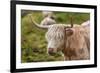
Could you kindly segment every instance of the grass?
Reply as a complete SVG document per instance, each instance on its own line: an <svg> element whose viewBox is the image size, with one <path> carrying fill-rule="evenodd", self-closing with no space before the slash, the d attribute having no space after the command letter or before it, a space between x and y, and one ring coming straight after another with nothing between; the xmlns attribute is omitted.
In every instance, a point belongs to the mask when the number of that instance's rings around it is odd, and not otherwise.
<svg viewBox="0 0 100 73"><path fill-rule="evenodd" d="M42 15L41 11L34 11L22 10L23 13L23 11L27 13L27 14L21 16L21 61L22 63L31 62L39 62L54 61L62 61L63 59L63 58L59 52L53 56L48 55L47 52L47 42L45 38L45 35L46 31L44 30L42 30L33 26L32 22L30 21L29 14L31 14L35 21L39 23L40 23L43 18ZM70 23L70 17L73 17L73 23L81 24L83 22L89 19L90 17L89 13L78 13L62 12L54 12L54 15L55 13L57 23L64 23L62 24Z"/></svg>

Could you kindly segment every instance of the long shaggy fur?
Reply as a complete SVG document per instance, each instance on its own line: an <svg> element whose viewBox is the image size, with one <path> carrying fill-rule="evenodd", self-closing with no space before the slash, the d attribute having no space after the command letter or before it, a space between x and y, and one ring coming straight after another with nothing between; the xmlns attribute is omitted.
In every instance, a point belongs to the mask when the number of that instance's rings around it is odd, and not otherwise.
<svg viewBox="0 0 100 73"><path fill-rule="evenodd" d="M68 37L66 35L66 49L63 50L65 51L63 51L66 57L67 56L66 58L65 56L66 60L71 60L84 59L89 59L89 49L88 51L90 44L89 46L89 42L90 42L88 38L90 37L88 36L86 30L83 29L85 28L77 27L72 28L74 29L74 31L73 35L72 35ZM87 42L88 42L88 43L87 44Z"/></svg>
<svg viewBox="0 0 100 73"><path fill-rule="evenodd" d="M88 49L90 48L90 44L88 43L90 43L90 39L88 38L90 37L89 33L90 35L89 31L89 27L78 26L76 25L77 26L73 25L76 27L70 28L66 28L66 29L70 29L73 30L73 34L69 36L66 35L65 37L64 31L65 31L65 26L63 25L52 25L48 30L47 34L46 35L47 41L48 39L48 44L49 46L47 47L51 47L58 50L59 49L64 53L65 59L66 60L78 60L85 59L89 59L89 50ZM64 48L64 41L67 41L66 42L66 48ZM49 42L52 41L52 44L49 45ZM64 37L65 38L67 39L65 40ZM67 35L67 30L66 33Z"/></svg>

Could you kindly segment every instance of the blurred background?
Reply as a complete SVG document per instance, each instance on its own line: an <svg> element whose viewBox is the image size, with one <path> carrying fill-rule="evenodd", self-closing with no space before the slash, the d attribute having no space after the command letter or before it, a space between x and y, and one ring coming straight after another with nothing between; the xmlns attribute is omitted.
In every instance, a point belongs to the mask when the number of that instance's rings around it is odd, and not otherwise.
<svg viewBox="0 0 100 73"><path fill-rule="evenodd" d="M40 24L43 19L44 19L43 15L43 11L35 11L25 10L21 10L21 61L22 63L31 62L44 62L48 61L46 62L51 61L63 61L63 58L60 52L56 53L55 55L51 56L47 54L47 42L45 38L45 36L46 30L44 30L34 27L29 17L29 14L31 14L33 18L36 22ZM54 21L55 19L56 23L68 24L72 23L69 21L71 21L70 17L74 18L73 19L73 23L75 24L79 24L79 25L84 22L90 19L90 14L88 13L77 13L73 12L75 13L71 12L53 12L54 18L55 16Z"/></svg>

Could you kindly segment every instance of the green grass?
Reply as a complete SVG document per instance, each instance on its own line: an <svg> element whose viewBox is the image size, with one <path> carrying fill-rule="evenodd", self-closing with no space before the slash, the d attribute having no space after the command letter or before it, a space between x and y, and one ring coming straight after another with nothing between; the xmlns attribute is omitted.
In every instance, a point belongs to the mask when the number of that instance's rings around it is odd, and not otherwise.
<svg viewBox="0 0 100 73"><path fill-rule="evenodd" d="M25 12L29 12L26 15L22 16L21 17L21 61L22 63L31 62L39 62L54 61L62 61L63 59L63 58L59 52L53 56L48 55L47 52L47 43L45 37L45 35L46 31L44 30L42 30L33 26L32 22L30 21L29 14L31 14L35 21L39 23L40 23L43 18L42 15L41 11L30 11L24 10L26 11L22 10ZM54 12L54 15L55 13L57 23L62 23L67 24L65 23L70 23L70 17L73 17L73 23L81 24L83 22L89 19L90 17L89 13L78 13L62 12Z"/></svg>

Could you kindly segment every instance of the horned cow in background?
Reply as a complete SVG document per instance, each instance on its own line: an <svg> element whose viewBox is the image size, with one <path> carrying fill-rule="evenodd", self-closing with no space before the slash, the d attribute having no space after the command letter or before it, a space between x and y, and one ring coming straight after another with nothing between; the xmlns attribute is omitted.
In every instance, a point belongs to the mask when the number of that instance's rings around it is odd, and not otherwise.
<svg viewBox="0 0 100 73"><path fill-rule="evenodd" d="M48 43L47 50L48 54L53 55L51 54L58 52L56 51L61 51L64 55L64 60L85 60L90 58L90 53L89 48L90 50L90 43L89 45L90 41L90 35L89 37L90 31L89 26L84 27L83 25L76 25L74 24L70 26L65 25L61 24L50 25L48 26L43 26L38 24L33 20L31 19L33 23L34 24L36 24L34 25L40 28L47 29L48 29L47 33L46 34L46 38ZM72 26L74 27L71 27Z"/></svg>
<svg viewBox="0 0 100 73"><path fill-rule="evenodd" d="M53 13L54 12L47 11L43 11L42 14L44 19L42 20L40 24L43 25L49 25L56 24L55 17Z"/></svg>
<svg viewBox="0 0 100 73"><path fill-rule="evenodd" d="M42 12L43 18L50 16L51 17L54 15L52 11L44 11Z"/></svg>

